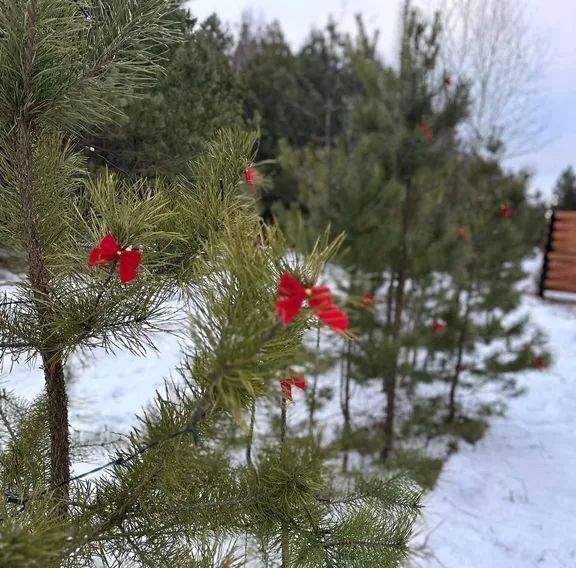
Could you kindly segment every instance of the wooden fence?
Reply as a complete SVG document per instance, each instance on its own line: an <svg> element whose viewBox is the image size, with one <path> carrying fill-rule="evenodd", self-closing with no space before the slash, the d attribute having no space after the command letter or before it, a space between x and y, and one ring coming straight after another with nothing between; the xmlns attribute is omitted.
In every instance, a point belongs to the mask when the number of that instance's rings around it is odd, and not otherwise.
<svg viewBox="0 0 576 568"><path fill-rule="evenodd" d="M557 210L552 213L549 225L548 239L541 277L539 294L543 297L546 291L559 291L576 293L576 211L563 211Z"/></svg>

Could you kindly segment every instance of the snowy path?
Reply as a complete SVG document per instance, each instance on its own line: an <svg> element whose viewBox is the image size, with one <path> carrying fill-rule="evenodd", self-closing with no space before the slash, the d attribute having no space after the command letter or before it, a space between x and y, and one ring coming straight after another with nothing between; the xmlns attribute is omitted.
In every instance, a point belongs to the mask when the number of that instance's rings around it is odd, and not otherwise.
<svg viewBox="0 0 576 568"><path fill-rule="evenodd" d="M486 437L474 447L464 444L445 466L436 489L426 500L425 525L419 540L425 539L430 556L415 559L414 565L425 568L487 568L576 567L576 307L543 302L526 295L523 306L531 313L534 322L548 334L553 358L552 369L525 373L518 383L529 390L525 395L510 401L507 417L493 419Z"/></svg>

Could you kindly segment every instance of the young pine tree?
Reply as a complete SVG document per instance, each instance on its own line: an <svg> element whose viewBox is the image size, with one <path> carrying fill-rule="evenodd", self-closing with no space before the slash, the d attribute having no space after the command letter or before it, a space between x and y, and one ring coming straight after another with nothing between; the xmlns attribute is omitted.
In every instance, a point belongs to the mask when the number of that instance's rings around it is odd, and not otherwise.
<svg viewBox="0 0 576 568"><path fill-rule="evenodd" d="M364 355L360 375L383 378L386 395L385 419L381 455L385 460L394 448L398 378L407 370L406 352L415 346L414 318L409 306L437 267L443 233L433 221L442 215L442 198L446 191L444 176L456 150L455 128L466 112L467 90L465 84L449 86L437 68L437 55L441 29L439 19L429 24L407 2L404 13L399 71L385 67L374 55L375 49L361 28L356 44L350 42L347 54L356 73L359 88L349 100L346 133L329 148L308 148L299 152L282 149L281 162L297 176L303 200L310 211L309 220L310 227L321 227L328 223L347 234L346 248L349 254L340 258L350 275L348 292L357 299L368 293L373 296L385 283L385 289L377 301L385 306L383 318L361 317L358 322L363 327L359 348ZM315 175L310 175L314 162L318 163ZM353 347L350 355L359 361ZM421 338L428 332L420 330Z"/></svg>
<svg viewBox="0 0 576 568"><path fill-rule="evenodd" d="M49 482L66 502L68 490L64 483L70 476L67 398L64 370L69 355L74 349L117 341L135 346L139 332L151 324L148 320L159 313L166 293L163 287L144 283L120 288L113 270L88 274L85 268L87 251L109 230L123 246L133 245L147 246L157 235L143 227L167 221L162 199L149 193L141 200L122 196L132 191L119 185L114 176L106 176L87 189L83 189L83 161L74 149L74 137L107 120L116 110L107 103L109 93L130 95L134 90L149 83L157 72L162 44L175 38L166 17L175 7L162 0L90 3L84 6L66 0L22 0L0 2L0 58L6 67L0 79L0 182L2 186L2 242L27 259L26 277L2 304L1 346L5 355L39 360L45 376L51 459ZM175 235L165 232L158 242L174 240ZM101 211L86 206L95 198ZM136 209L133 215L128 214L130 204Z"/></svg>
<svg viewBox="0 0 576 568"><path fill-rule="evenodd" d="M567 167L562 173L558 179L554 188L554 197L556 206L562 210L576 210L576 175L572 167Z"/></svg>

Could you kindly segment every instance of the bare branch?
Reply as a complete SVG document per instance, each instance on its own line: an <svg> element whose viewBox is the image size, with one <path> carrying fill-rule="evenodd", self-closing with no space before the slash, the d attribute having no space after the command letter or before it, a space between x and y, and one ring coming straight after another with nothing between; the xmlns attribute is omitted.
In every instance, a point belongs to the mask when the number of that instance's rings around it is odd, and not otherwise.
<svg viewBox="0 0 576 568"><path fill-rule="evenodd" d="M546 62L546 53L541 41L531 31L525 3L514 0L441 0L444 28L444 38L441 56L446 71L460 80L468 82L471 89L472 108L464 130L465 140L476 149L495 141L504 143L506 155L517 155L533 151L542 145L545 135L545 121L540 109L538 89L543 68Z"/></svg>

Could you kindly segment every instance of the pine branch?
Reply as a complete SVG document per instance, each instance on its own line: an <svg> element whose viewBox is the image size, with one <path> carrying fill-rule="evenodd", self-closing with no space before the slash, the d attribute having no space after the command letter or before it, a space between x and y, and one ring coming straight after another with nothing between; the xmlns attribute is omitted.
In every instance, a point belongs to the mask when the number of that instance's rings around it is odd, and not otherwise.
<svg viewBox="0 0 576 568"><path fill-rule="evenodd" d="M208 379L208 385L202 397L199 401L187 427L164 436L143 445L133 452L125 456L117 458L81 474L73 476L50 488L43 491L40 495L41 498L50 492L54 491L73 482L81 480L111 467L127 465L138 457L152 449L167 442L186 435L192 435L196 446L200 447L200 439L198 433L198 427L201 421L205 418L210 407L214 402L214 396L215 390L218 384L226 374L232 370L229 366L224 366L218 370L212 372ZM262 335L262 345L271 340L282 327L281 323L277 322L271 329ZM21 504L25 505L30 499L23 499Z"/></svg>
<svg viewBox="0 0 576 568"><path fill-rule="evenodd" d="M10 423L5 414L4 410L0 404L0 418L9 434L10 438L13 443L16 443L17 439L16 435ZM3 395L1 399L4 399Z"/></svg>
<svg viewBox="0 0 576 568"><path fill-rule="evenodd" d="M375 548L382 548L384 547L402 549L406 548L406 543L402 541L389 542L385 541L376 541L357 539L344 539L337 541L330 541L322 543L322 546L327 549L332 548L357 546Z"/></svg>

